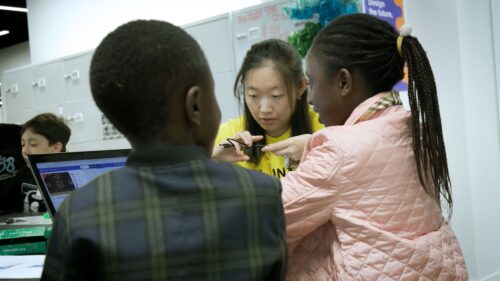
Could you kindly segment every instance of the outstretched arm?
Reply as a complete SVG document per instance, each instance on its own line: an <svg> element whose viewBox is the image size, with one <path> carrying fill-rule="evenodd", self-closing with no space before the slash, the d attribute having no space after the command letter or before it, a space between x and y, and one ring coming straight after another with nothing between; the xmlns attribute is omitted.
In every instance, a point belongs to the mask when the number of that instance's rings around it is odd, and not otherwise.
<svg viewBox="0 0 500 281"><path fill-rule="evenodd" d="M335 179L338 175L342 161L341 154L336 151L331 143L320 136L311 139L305 149L304 155L298 169L294 172L290 172L281 180L283 191L282 196L285 212L287 227L287 240L289 244L289 251L293 253L294 247L299 241L322 225L328 222L330 218L335 198L338 193L339 187L335 183Z"/></svg>
<svg viewBox="0 0 500 281"><path fill-rule="evenodd" d="M304 150L304 148L311 135L309 134L302 134L304 135L295 136L279 142L265 146L262 150L264 152L271 152L279 156L285 156L295 161L300 161Z"/></svg>

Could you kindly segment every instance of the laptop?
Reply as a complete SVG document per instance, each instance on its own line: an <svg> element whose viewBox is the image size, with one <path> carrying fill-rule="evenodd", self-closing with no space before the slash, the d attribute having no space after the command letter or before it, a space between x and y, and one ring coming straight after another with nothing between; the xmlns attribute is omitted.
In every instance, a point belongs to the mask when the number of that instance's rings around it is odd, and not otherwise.
<svg viewBox="0 0 500 281"><path fill-rule="evenodd" d="M63 201L74 191L80 188L101 174L123 167L125 165L130 149L124 149L120 150L113 150L93 151L71 152L48 154L29 155L27 161L45 201L50 215L54 218L57 210Z"/></svg>

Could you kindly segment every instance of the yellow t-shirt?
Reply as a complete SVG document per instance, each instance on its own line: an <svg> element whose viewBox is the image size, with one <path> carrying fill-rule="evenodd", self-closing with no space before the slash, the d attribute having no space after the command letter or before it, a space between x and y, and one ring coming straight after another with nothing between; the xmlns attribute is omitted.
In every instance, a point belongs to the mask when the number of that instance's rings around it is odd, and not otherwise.
<svg viewBox="0 0 500 281"><path fill-rule="evenodd" d="M285 161L284 157L275 155L275 154L268 152L263 152L258 166L250 162L237 162L236 164L245 168L260 171L269 175L275 176L279 178L284 177L287 171L293 170L295 168L287 168L285 165ZM218 134L215 141L215 145L217 146L228 138L231 138L239 132L245 131L245 124L243 116L239 116L238 118L230 120L222 124L219 128ZM309 116L312 123L312 131L315 132L325 127L323 124L319 123L319 115L309 107ZM291 127L285 133L278 137L274 138L266 134L265 139L267 144L279 142L291 137Z"/></svg>

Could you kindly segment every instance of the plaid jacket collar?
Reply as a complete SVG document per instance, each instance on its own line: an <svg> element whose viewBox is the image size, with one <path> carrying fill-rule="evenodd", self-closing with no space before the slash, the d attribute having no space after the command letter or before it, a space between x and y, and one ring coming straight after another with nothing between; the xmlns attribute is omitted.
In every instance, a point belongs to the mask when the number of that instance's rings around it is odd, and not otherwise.
<svg viewBox="0 0 500 281"><path fill-rule="evenodd" d="M162 148L147 148L133 149L128 157L126 165L129 166L162 166L176 164L183 162L187 162L192 160L207 159L209 158L208 152L200 146L192 145L188 145L184 146L174 146Z"/></svg>
<svg viewBox="0 0 500 281"><path fill-rule="evenodd" d="M395 105L401 105L402 103L399 97L399 93L395 91L386 92L380 93L366 100L356 107L347 120L345 125L351 125L367 120L375 118L377 116L385 109Z"/></svg>

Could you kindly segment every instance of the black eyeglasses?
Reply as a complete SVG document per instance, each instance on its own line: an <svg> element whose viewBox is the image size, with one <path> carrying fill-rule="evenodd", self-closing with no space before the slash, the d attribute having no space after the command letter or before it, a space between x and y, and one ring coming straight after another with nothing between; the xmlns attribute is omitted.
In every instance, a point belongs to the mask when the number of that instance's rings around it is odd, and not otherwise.
<svg viewBox="0 0 500 281"><path fill-rule="evenodd" d="M252 146L248 146L248 145L238 140L231 138L227 138L228 143L224 143L218 144L221 146L225 148L228 148L235 147L235 142L239 144L240 144L241 148L244 152L249 152L254 149L262 149L260 148L267 146L264 144L253 144Z"/></svg>

